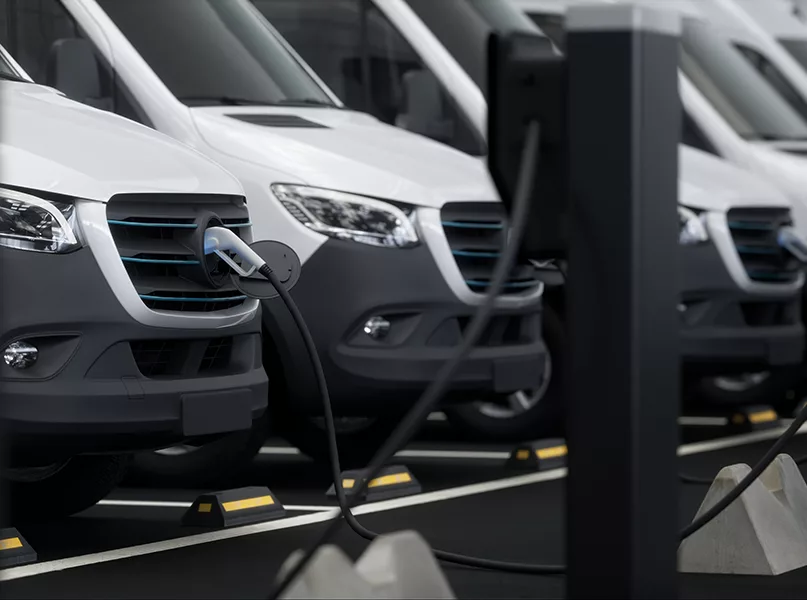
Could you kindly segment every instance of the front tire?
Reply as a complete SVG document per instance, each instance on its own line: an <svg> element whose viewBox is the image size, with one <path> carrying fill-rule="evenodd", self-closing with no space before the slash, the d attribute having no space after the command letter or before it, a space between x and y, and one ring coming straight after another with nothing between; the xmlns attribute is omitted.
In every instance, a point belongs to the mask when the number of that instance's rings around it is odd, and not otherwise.
<svg viewBox="0 0 807 600"><path fill-rule="evenodd" d="M240 473L249 467L260 448L266 436L267 419L266 415L253 422L253 429L225 435L214 441L199 445L180 445L156 451L139 452L134 456L127 481L137 484L180 487L216 486L223 481Z"/></svg>
<svg viewBox="0 0 807 600"><path fill-rule="evenodd" d="M501 404L478 402L448 407L444 410L450 423L465 436L474 440L500 442L517 442L563 435L563 413L564 393L562 380L565 367L567 345L564 325L558 313L545 303L542 317L544 341L547 347L547 363L545 367L545 378L540 389L531 391L523 391L508 395Z"/></svg>
<svg viewBox="0 0 807 600"><path fill-rule="evenodd" d="M706 405L722 407L761 405L772 405L782 417L791 417L800 398L792 392L798 388L804 379L804 366L799 366L758 373L751 373L733 377L713 377L701 379L695 383L693 391L696 401Z"/></svg>
<svg viewBox="0 0 807 600"><path fill-rule="evenodd" d="M29 523L42 523L67 517L88 509L107 496L118 484L124 476L129 460L128 455L99 455L74 457L48 471L31 469L9 470L4 478L7 485L8 509L8 517L14 525Z"/></svg>

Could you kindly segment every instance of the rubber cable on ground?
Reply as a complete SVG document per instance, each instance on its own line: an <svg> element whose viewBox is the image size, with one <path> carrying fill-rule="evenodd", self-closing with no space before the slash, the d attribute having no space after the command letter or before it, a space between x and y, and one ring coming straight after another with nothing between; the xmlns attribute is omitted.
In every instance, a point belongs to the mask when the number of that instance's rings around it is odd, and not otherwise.
<svg viewBox="0 0 807 600"><path fill-rule="evenodd" d="M347 498L341 483L341 468L339 462L334 420L325 378L315 345L303 318L290 295L268 266L264 265L259 272L271 282L289 311L303 338L314 367L318 387L322 397L331 461L332 475L340 511L339 515L330 520L324 531L295 564L274 586L269 597L273 600L278 598L307 565L321 546L327 543L339 528L342 516L355 532L366 539L372 540L380 535L362 526L350 511L369 483L393 455L406 444L447 388L460 364L475 345L487 324L496 299L514 263L524 231L533 182L534 165L537 159L539 135L538 124L533 121L528 127L526 144L513 207L513 227L511 243L506 246L497 264L483 304L476 312L457 352L446 363L421 397L372 459L364 477L354 491L351 498ZM709 511L682 531L680 537L684 539L705 525L735 500L771 462L807 419L807 406L800 415L741 483ZM434 554L438 559L462 565L516 573L547 575L556 575L565 573L565 566L517 563L477 558L435 549Z"/></svg>

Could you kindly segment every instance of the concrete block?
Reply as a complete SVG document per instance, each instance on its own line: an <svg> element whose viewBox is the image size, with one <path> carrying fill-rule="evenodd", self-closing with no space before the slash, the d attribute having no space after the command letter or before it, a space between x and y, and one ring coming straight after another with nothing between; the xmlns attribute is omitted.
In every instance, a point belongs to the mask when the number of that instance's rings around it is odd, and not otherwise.
<svg viewBox="0 0 807 600"><path fill-rule="evenodd" d="M800 527L806 540L807 538L807 483L802 476L798 466L791 456L781 453L763 473L759 478L765 486L790 512Z"/></svg>
<svg viewBox="0 0 807 600"><path fill-rule="evenodd" d="M804 493L805 482L796 468L795 478L788 461L780 456L741 496L711 522L682 542L679 551L679 570L683 572L760 575L776 575L807 566L807 537L791 507L801 503L800 494ZM741 481L750 471L749 465L739 464L726 467L718 473L697 514L697 518L712 507Z"/></svg>
<svg viewBox="0 0 807 600"><path fill-rule="evenodd" d="M428 543L420 534L414 531L403 531L379 537L371 543L356 564L356 571L373 586L374 590L385 598L413 598L451 599L455 598L453 591Z"/></svg>
<svg viewBox="0 0 807 600"><path fill-rule="evenodd" d="M351 560L341 549L333 545L327 545L320 548L303 572L291 583L280 597L286 599L333 599L344 598L371 599L376 597L372 586L357 573ZM298 550L289 557L280 570L279 579L284 577L302 558L303 551Z"/></svg>
<svg viewBox="0 0 807 600"><path fill-rule="evenodd" d="M453 600L455 596L429 545L417 532L404 531L379 537L370 544L355 565L341 549L332 545L325 546L319 550L307 567L287 589L281 597L286 599L353 598L418 599L423 598ZM297 551L289 557L281 569L279 577L283 577L301 558L303 552Z"/></svg>

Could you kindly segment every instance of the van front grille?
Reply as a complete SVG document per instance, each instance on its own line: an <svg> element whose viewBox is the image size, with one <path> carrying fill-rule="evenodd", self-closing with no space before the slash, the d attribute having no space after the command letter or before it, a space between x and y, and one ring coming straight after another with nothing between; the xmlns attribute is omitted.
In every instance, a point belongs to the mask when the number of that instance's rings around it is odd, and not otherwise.
<svg viewBox="0 0 807 600"><path fill-rule="evenodd" d="M735 246L749 278L755 281L767 283L791 283L797 280L801 272L801 266L798 260L779 244L778 235L781 228L793 224L789 209L759 208L739 208L728 211L727 216L728 224Z"/></svg>
<svg viewBox="0 0 807 600"><path fill-rule="evenodd" d="M496 262L506 242L508 229L504 207L499 203L456 202L444 205L441 212L442 226L452 253L467 286L474 292L485 293L490 285ZM519 294L529 291L540 283L536 268L527 263L515 265L502 290L503 295Z"/></svg>
<svg viewBox="0 0 807 600"><path fill-rule="evenodd" d="M214 288L205 280L203 268L225 274L230 268L218 258L203 265L199 258L201 246L198 220L206 214L214 215L246 241L251 241L251 225L244 199L239 197L211 195L172 195L139 194L114 196L107 205L107 220L125 268L141 299L147 307L154 310L178 312L215 312L239 306L248 299L225 277L222 287Z"/></svg>

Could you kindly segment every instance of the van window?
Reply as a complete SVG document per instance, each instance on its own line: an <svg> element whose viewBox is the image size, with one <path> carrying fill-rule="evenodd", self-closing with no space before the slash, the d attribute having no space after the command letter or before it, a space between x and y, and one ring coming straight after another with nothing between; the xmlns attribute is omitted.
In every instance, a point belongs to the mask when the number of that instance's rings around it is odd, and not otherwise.
<svg viewBox="0 0 807 600"><path fill-rule="evenodd" d="M3 16L3 24L0 28L0 42L35 82L57 88L72 99L104 110L108 110L142 123L147 123L147 118L133 100L112 69L59 0L0 0L0 10ZM81 49L77 48L76 41L82 45Z"/></svg>
<svg viewBox="0 0 807 600"><path fill-rule="evenodd" d="M771 85L737 50L729 41L707 24L693 19L685 19L681 41L681 68L684 73L737 133L745 139L778 141L807 139L807 121L785 101Z"/></svg>
<svg viewBox="0 0 807 600"><path fill-rule="evenodd" d="M488 40L492 32L506 33L517 31L541 35L540 31L526 15L508 1L490 0L404 0L472 79L483 93L487 95L487 58Z"/></svg>
<svg viewBox="0 0 807 600"><path fill-rule="evenodd" d="M237 105L336 106L327 94L288 51L282 42L246 0L98 0L99 4L176 98L190 106L215 105Z"/></svg>
<svg viewBox="0 0 807 600"><path fill-rule="evenodd" d="M739 44L734 44L741 53L767 82L779 93L782 98L786 100L791 107L801 115L803 119L807 120L807 103L800 93L791 83L785 74L770 60L760 51L747 45Z"/></svg>
<svg viewBox="0 0 807 600"><path fill-rule="evenodd" d="M804 69L807 70L807 40L801 39L780 39L777 40Z"/></svg>
<svg viewBox="0 0 807 600"><path fill-rule="evenodd" d="M414 49L378 8L370 0L252 0L254 4L335 94L351 109L369 113L384 122L424 135L475 156L485 155L486 148L453 100Z"/></svg>
<svg viewBox="0 0 807 600"><path fill-rule="evenodd" d="M680 143L714 155L719 155L718 151L704 132L688 112L682 106L682 126ZM541 13L530 13L529 16L563 53L566 48L565 16L560 14L552 13L545 14Z"/></svg>

